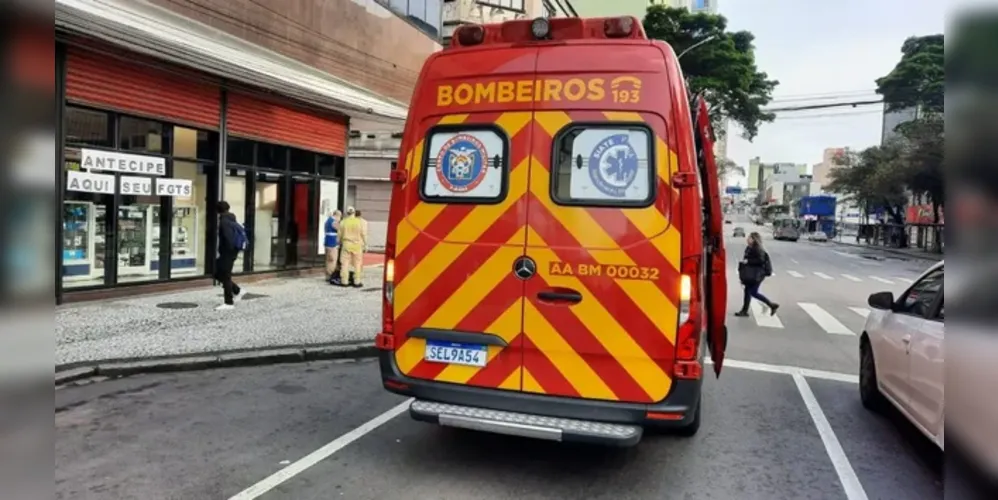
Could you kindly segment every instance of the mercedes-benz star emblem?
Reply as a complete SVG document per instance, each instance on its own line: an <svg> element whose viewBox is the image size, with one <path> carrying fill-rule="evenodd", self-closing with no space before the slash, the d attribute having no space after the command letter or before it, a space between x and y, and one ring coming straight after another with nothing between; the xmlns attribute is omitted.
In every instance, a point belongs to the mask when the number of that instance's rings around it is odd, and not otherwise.
<svg viewBox="0 0 998 500"><path fill-rule="evenodd" d="M519 258L514 262L513 269L514 275L521 280L526 280L532 277L537 272L537 266L534 260L529 257L524 256L524 257Z"/></svg>

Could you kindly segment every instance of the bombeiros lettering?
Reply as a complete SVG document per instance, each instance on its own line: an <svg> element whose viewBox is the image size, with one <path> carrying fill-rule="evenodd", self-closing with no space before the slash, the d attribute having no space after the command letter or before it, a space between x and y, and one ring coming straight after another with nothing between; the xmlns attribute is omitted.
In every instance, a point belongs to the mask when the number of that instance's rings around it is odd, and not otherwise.
<svg viewBox="0 0 998 500"><path fill-rule="evenodd" d="M484 82L467 82L452 84L442 84L437 87L436 105L440 107L461 106L483 104L525 103L538 102L602 102L609 97L612 102L624 104L635 104L641 101L641 80L633 76L621 76L611 79L600 77L586 78L552 79L548 78L536 79L501 80Z"/></svg>

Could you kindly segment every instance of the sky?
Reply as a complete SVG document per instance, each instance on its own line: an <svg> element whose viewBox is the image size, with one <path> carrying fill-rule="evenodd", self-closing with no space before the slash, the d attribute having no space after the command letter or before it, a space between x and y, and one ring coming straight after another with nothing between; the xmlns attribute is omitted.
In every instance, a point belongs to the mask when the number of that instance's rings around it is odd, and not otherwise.
<svg viewBox="0 0 998 500"><path fill-rule="evenodd" d="M817 95L844 95L847 100L877 100L875 80L887 74L900 59L900 48L905 38L944 32L947 2L936 0L718 0L719 13L728 19L730 31L748 30L755 35L757 68L780 82L773 95L774 101L770 106L794 106L814 103ZM741 138L741 129L733 125L728 130L728 157L747 169L749 160L757 156L764 162L820 163L825 147L847 147L859 149L880 143L882 117L880 105L852 108L837 108L804 112L778 113L776 121L762 125L758 135L751 143ZM728 183L746 186L745 178L732 178Z"/></svg>

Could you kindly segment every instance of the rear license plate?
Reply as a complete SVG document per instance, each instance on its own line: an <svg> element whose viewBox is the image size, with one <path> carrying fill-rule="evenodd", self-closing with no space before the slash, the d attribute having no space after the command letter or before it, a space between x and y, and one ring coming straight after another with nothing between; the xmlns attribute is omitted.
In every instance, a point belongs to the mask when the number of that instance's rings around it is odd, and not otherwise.
<svg viewBox="0 0 998 500"><path fill-rule="evenodd" d="M480 367L485 367L488 356L487 346L483 345L427 340L425 355L424 357L426 361L442 363L455 364Z"/></svg>

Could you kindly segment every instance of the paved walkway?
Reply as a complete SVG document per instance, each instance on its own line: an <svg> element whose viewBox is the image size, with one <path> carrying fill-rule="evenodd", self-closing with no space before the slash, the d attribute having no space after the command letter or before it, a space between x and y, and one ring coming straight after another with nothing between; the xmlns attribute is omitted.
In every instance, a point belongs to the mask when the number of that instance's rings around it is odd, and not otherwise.
<svg viewBox="0 0 998 500"><path fill-rule="evenodd" d="M904 249L888 247L882 245L859 243L854 243L854 238L841 240L836 239L831 241L837 244L874 251L878 251L908 257L936 261L943 260L945 254L936 253L917 248L904 248Z"/></svg>
<svg viewBox="0 0 998 500"><path fill-rule="evenodd" d="M261 348L299 346L372 340L380 321L381 256L366 256L365 287L356 289L330 286L320 277L274 279L250 284L246 287L245 298L231 311L214 311L215 307L223 301L221 287L195 289L181 292L143 296L135 298L65 305L56 309L56 367L75 363L210 353Z"/></svg>

